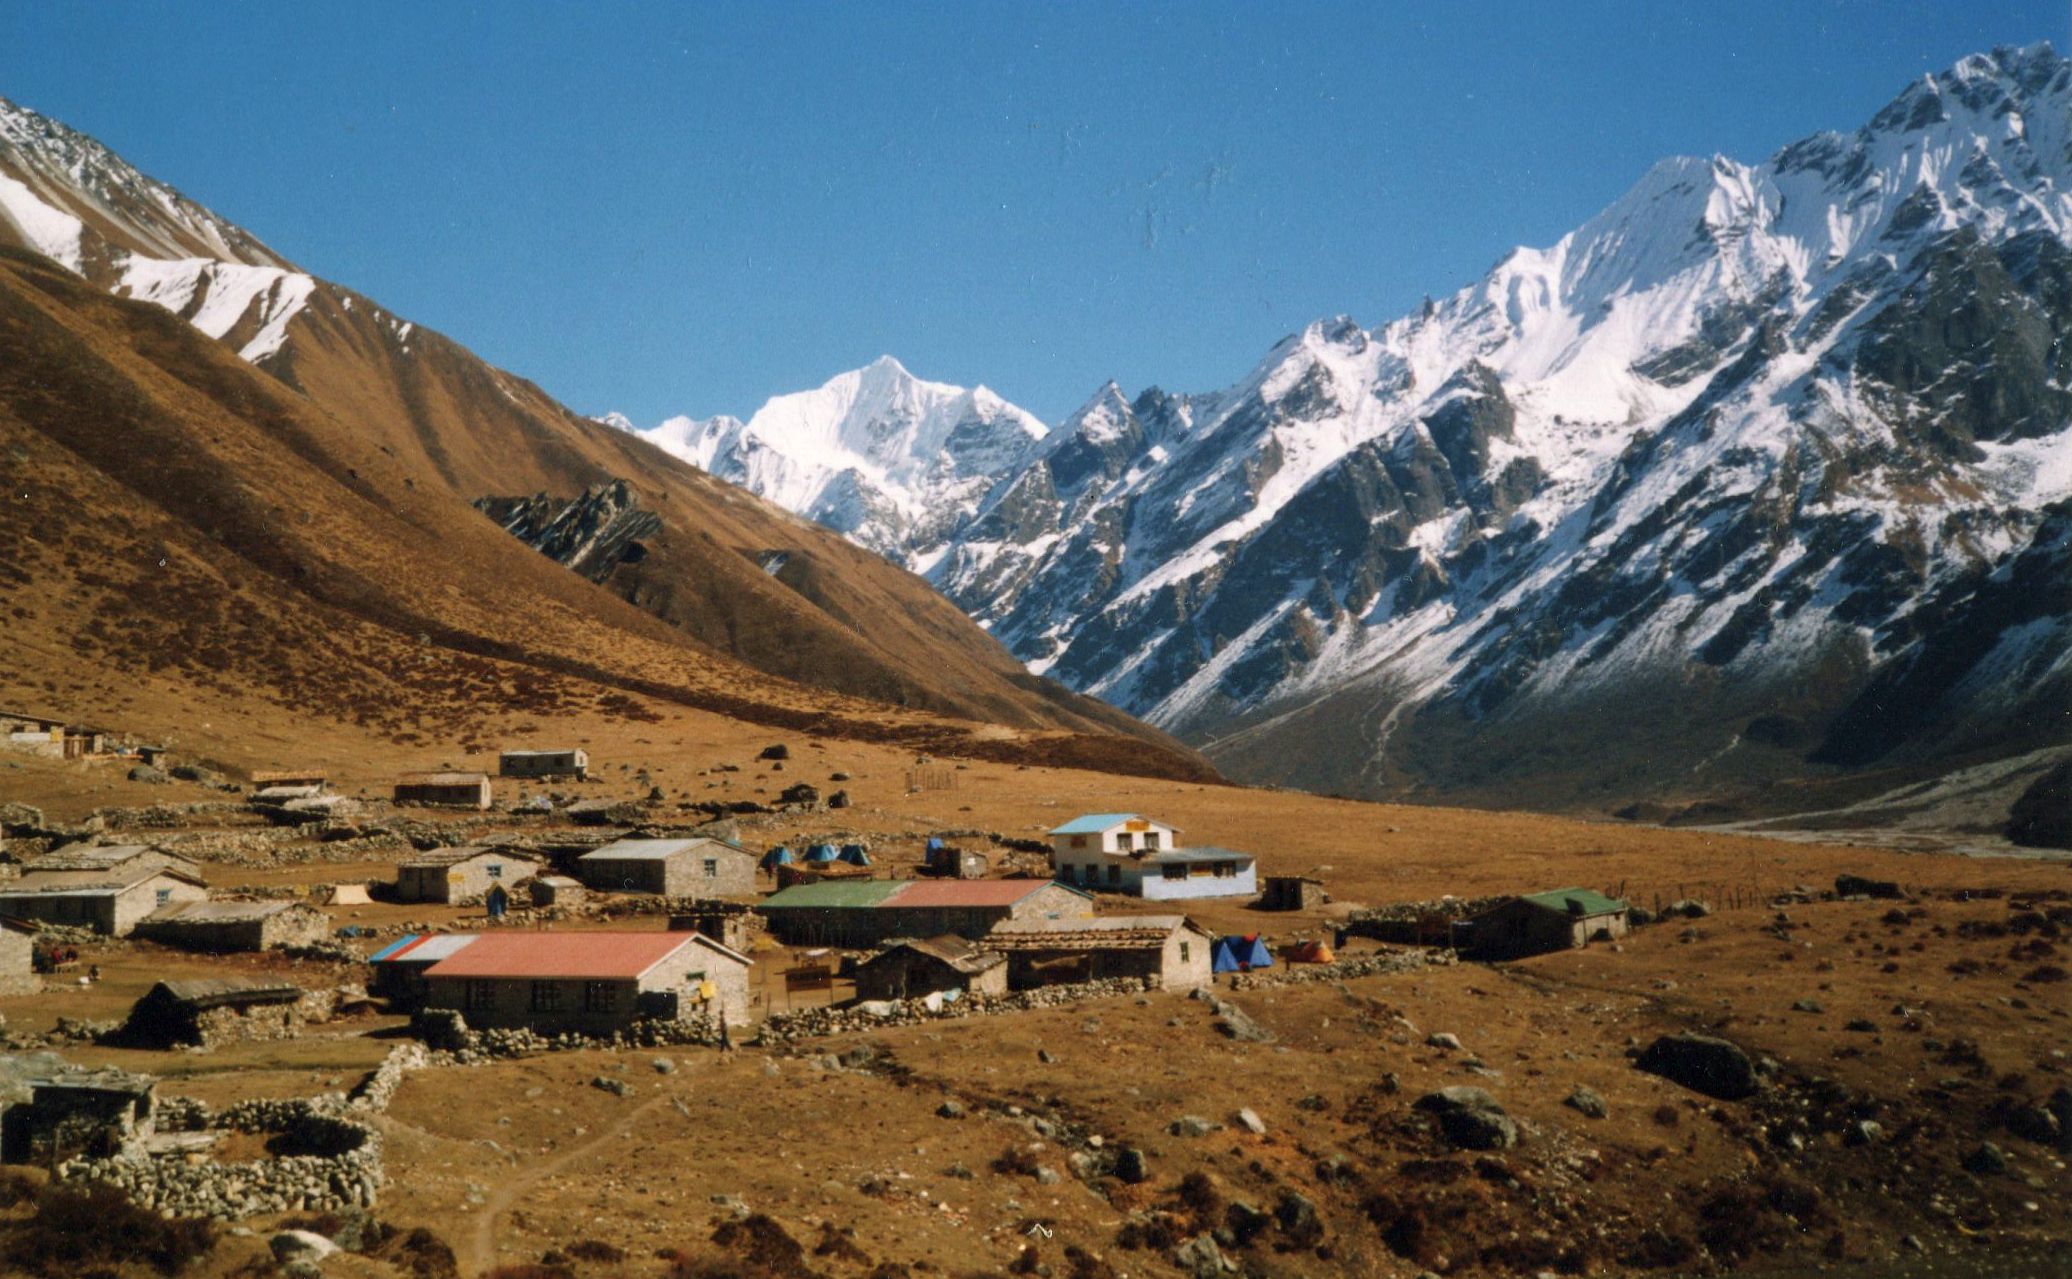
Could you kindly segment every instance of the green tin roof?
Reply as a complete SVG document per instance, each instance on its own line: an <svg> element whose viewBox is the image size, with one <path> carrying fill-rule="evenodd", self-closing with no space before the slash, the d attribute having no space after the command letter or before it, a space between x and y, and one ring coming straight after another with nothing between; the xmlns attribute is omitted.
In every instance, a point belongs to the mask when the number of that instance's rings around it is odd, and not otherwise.
<svg viewBox="0 0 2072 1279"><path fill-rule="evenodd" d="M781 890L762 902L758 909L875 907L889 897L910 886L911 881L872 879L868 880L830 880L798 885Z"/></svg>
<svg viewBox="0 0 2072 1279"><path fill-rule="evenodd" d="M1581 888L1569 888L1532 894L1521 895L1520 900L1539 908L1565 915L1571 914L1569 903L1574 900L1580 903L1582 915L1589 916L1613 913L1627 909L1627 903L1595 891Z"/></svg>

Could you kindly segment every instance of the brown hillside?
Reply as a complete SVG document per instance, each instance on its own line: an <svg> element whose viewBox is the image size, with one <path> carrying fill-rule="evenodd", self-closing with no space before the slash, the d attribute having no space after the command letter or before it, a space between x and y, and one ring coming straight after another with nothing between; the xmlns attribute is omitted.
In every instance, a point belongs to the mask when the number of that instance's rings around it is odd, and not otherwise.
<svg viewBox="0 0 2072 1279"><path fill-rule="evenodd" d="M952 749L981 732L973 726L833 695L752 669L610 595L506 535L402 446L349 437L346 423L157 307L114 299L38 257L0 252L0 447L8 479L0 533L11 550L0 573L0 612L9 622L8 660L0 663L0 696L146 729L125 703L147 685L235 708L248 699L361 726L399 743L473 740L488 706L547 714L578 709L644 715L629 693L759 721ZM740 607L736 634L796 635L829 666L871 672L875 657L747 562L738 579L726 570L731 551L712 553L709 588L723 605L734 590L757 592ZM1184 776L1210 775L1193 757L1146 742L1076 732L1065 714L1007 735L984 730L986 754L1098 760L1105 766ZM687 470L657 503L692 508L698 542L723 546L774 517ZM835 540L802 527L794 536L820 554L813 540ZM963 673L947 654L932 659L954 679ZM628 460L658 463L628 441ZM571 431L567 448L597 443ZM536 457L564 447L543 440Z"/></svg>

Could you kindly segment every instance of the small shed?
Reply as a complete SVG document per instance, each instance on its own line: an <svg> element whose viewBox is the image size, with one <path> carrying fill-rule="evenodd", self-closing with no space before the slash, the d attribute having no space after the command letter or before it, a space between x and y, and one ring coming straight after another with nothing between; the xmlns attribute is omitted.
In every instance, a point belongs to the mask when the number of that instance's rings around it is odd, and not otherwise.
<svg viewBox="0 0 2072 1279"><path fill-rule="evenodd" d="M950 933L926 940L899 940L858 964L855 974L857 997L866 1000L896 1000L950 992L1003 995L1008 991L1007 957L962 937Z"/></svg>
<svg viewBox="0 0 2072 1279"><path fill-rule="evenodd" d="M434 902L456 905L480 904L493 886L514 885L536 876L545 869L545 863L537 858L473 844L418 854L398 866L395 890L398 900L408 902Z"/></svg>
<svg viewBox="0 0 2072 1279"><path fill-rule="evenodd" d="M540 907L553 906L571 906L581 904L587 897L587 889L580 881L566 876L556 875L540 875L531 880L529 886L532 905Z"/></svg>
<svg viewBox="0 0 2072 1279"><path fill-rule="evenodd" d="M585 884L595 890L651 893L673 898L713 898L751 896L756 892L756 857L737 846L718 839L698 837L675 839L628 838L614 841L580 857L575 866Z"/></svg>
<svg viewBox="0 0 2072 1279"><path fill-rule="evenodd" d="M1329 897L1322 880L1303 876L1267 876L1264 881L1264 889L1258 908L1265 911L1292 911L1313 910L1329 903Z"/></svg>
<svg viewBox="0 0 2072 1279"><path fill-rule="evenodd" d="M7 1108L0 1122L0 1157L10 1163L50 1163L74 1156L107 1157L138 1152L155 1131L155 1078L114 1069L69 1072L27 1081L28 1101Z"/></svg>
<svg viewBox="0 0 2072 1279"><path fill-rule="evenodd" d="M190 950L219 953L257 951L315 945L330 937L331 917L314 907L291 901L203 901L172 902L139 921L133 932L137 937Z"/></svg>
<svg viewBox="0 0 2072 1279"><path fill-rule="evenodd" d="M395 783L393 797L395 803L468 808L485 810L492 806L493 786L488 775L477 772L422 772L402 775Z"/></svg>
<svg viewBox="0 0 2072 1279"><path fill-rule="evenodd" d="M421 1004L427 991L424 975L431 968L476 941L480 934L468 933L408 934L371 955L368 961L372 972L367 986L370 992L386 997L407 1008Z"/></svg>
<svg viewBox="0 0 2072 1279"><path fill-rule="evenodd" d="M1508 898L1472 919L1470 953L1477 959L1506 959L1585 947L1590 941L1621 938L1628 933L1628 903L1588 889L1569 888Z"/></svg>
<svg viewBox="0 0 2072 1279"><path fill-rule="evenodd" d="M978 852L960 849L946 844L939 839L931 837L925 850L921 873L937 878L970 879L984 878L989 872L990 862L986 855Z"/></svg>
<svg viewBox="0 0 2072 1279"><path fill-rule="evenodd" d="M589 760L586 751L580 748L536 749L502 751L499 758L499 776L517 778L561 778L586 779Z"/></svg>
<svg viewBox="0 0 2072 1279"><path fill-rule="evenodd" d="M218 978L159 982L133 1005L122 1032L124 1039L134 1043L164 1048L183 1046L211 1047L234 1042L290 1038L299 1033L306 1019L305 991L292 983L277 980Z"/></svg>

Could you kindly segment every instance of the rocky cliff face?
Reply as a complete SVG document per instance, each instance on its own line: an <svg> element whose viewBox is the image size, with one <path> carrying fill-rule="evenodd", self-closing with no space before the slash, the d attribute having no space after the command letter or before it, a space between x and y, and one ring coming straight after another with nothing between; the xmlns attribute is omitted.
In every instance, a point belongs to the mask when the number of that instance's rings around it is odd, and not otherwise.
<svg viewBox="0 0 2072 1279"><path fill-rule="evenodd" d="M2072 66L2043 46L1979 55L1911 86L1861 130L1813 136L1752 167L1723 158L1665 160L1613 205L1550 249L1518 249L1472 286L1376 330L1339 318L1286 339L1240 383L1210 396L1125 395L1111 385L1022 457L949 541L918 567L1035 668L1147 717L1251 778L1368 793L1419 792L1593 806L1621 797L1739 791L1811 772L1919 765L2061 741L2072 732L2072 631L2064 505L2071 496Z"/></svg>

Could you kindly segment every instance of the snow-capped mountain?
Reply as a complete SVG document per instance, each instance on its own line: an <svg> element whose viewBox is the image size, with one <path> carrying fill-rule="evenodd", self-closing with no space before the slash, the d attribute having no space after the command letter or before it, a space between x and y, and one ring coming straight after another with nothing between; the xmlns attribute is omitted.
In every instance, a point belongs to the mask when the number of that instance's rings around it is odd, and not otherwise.
<svg viewBox="0 0 2072 1279"><path fill-rule="evenodd" d="M1181 734L1239 775L1375 794L1419 785L1587 803L1632 793L1701 792L1804 773L1809 762L1868 767L2072 737L2072 567L2063 544L2072 501L2072 65L2040 45L1976 56L1915 83L1855 134L1819 133L1754 166L1725 158L1664 160L1607 209L1548 249L1517 249L1472 286L1375 330L1338 318L1286 339L1238 384L1210 396L1124 395L1110 384L1001 477L949 544L918 566L1032 666Z"/></svg>
<svg viewBox="0 0 2072 1279"><path fill-rule="evenodd" d="M746 422L727 415L701 420L676 416L638 434L672 454L904 563L923 562L972 512L991 485L1046 430L1042 422L981 386L970 389L918 379L888 355L862 368L836 376L815 390L773 397ZM635 429L621 414L598 419L625 429Z"/></svg>

